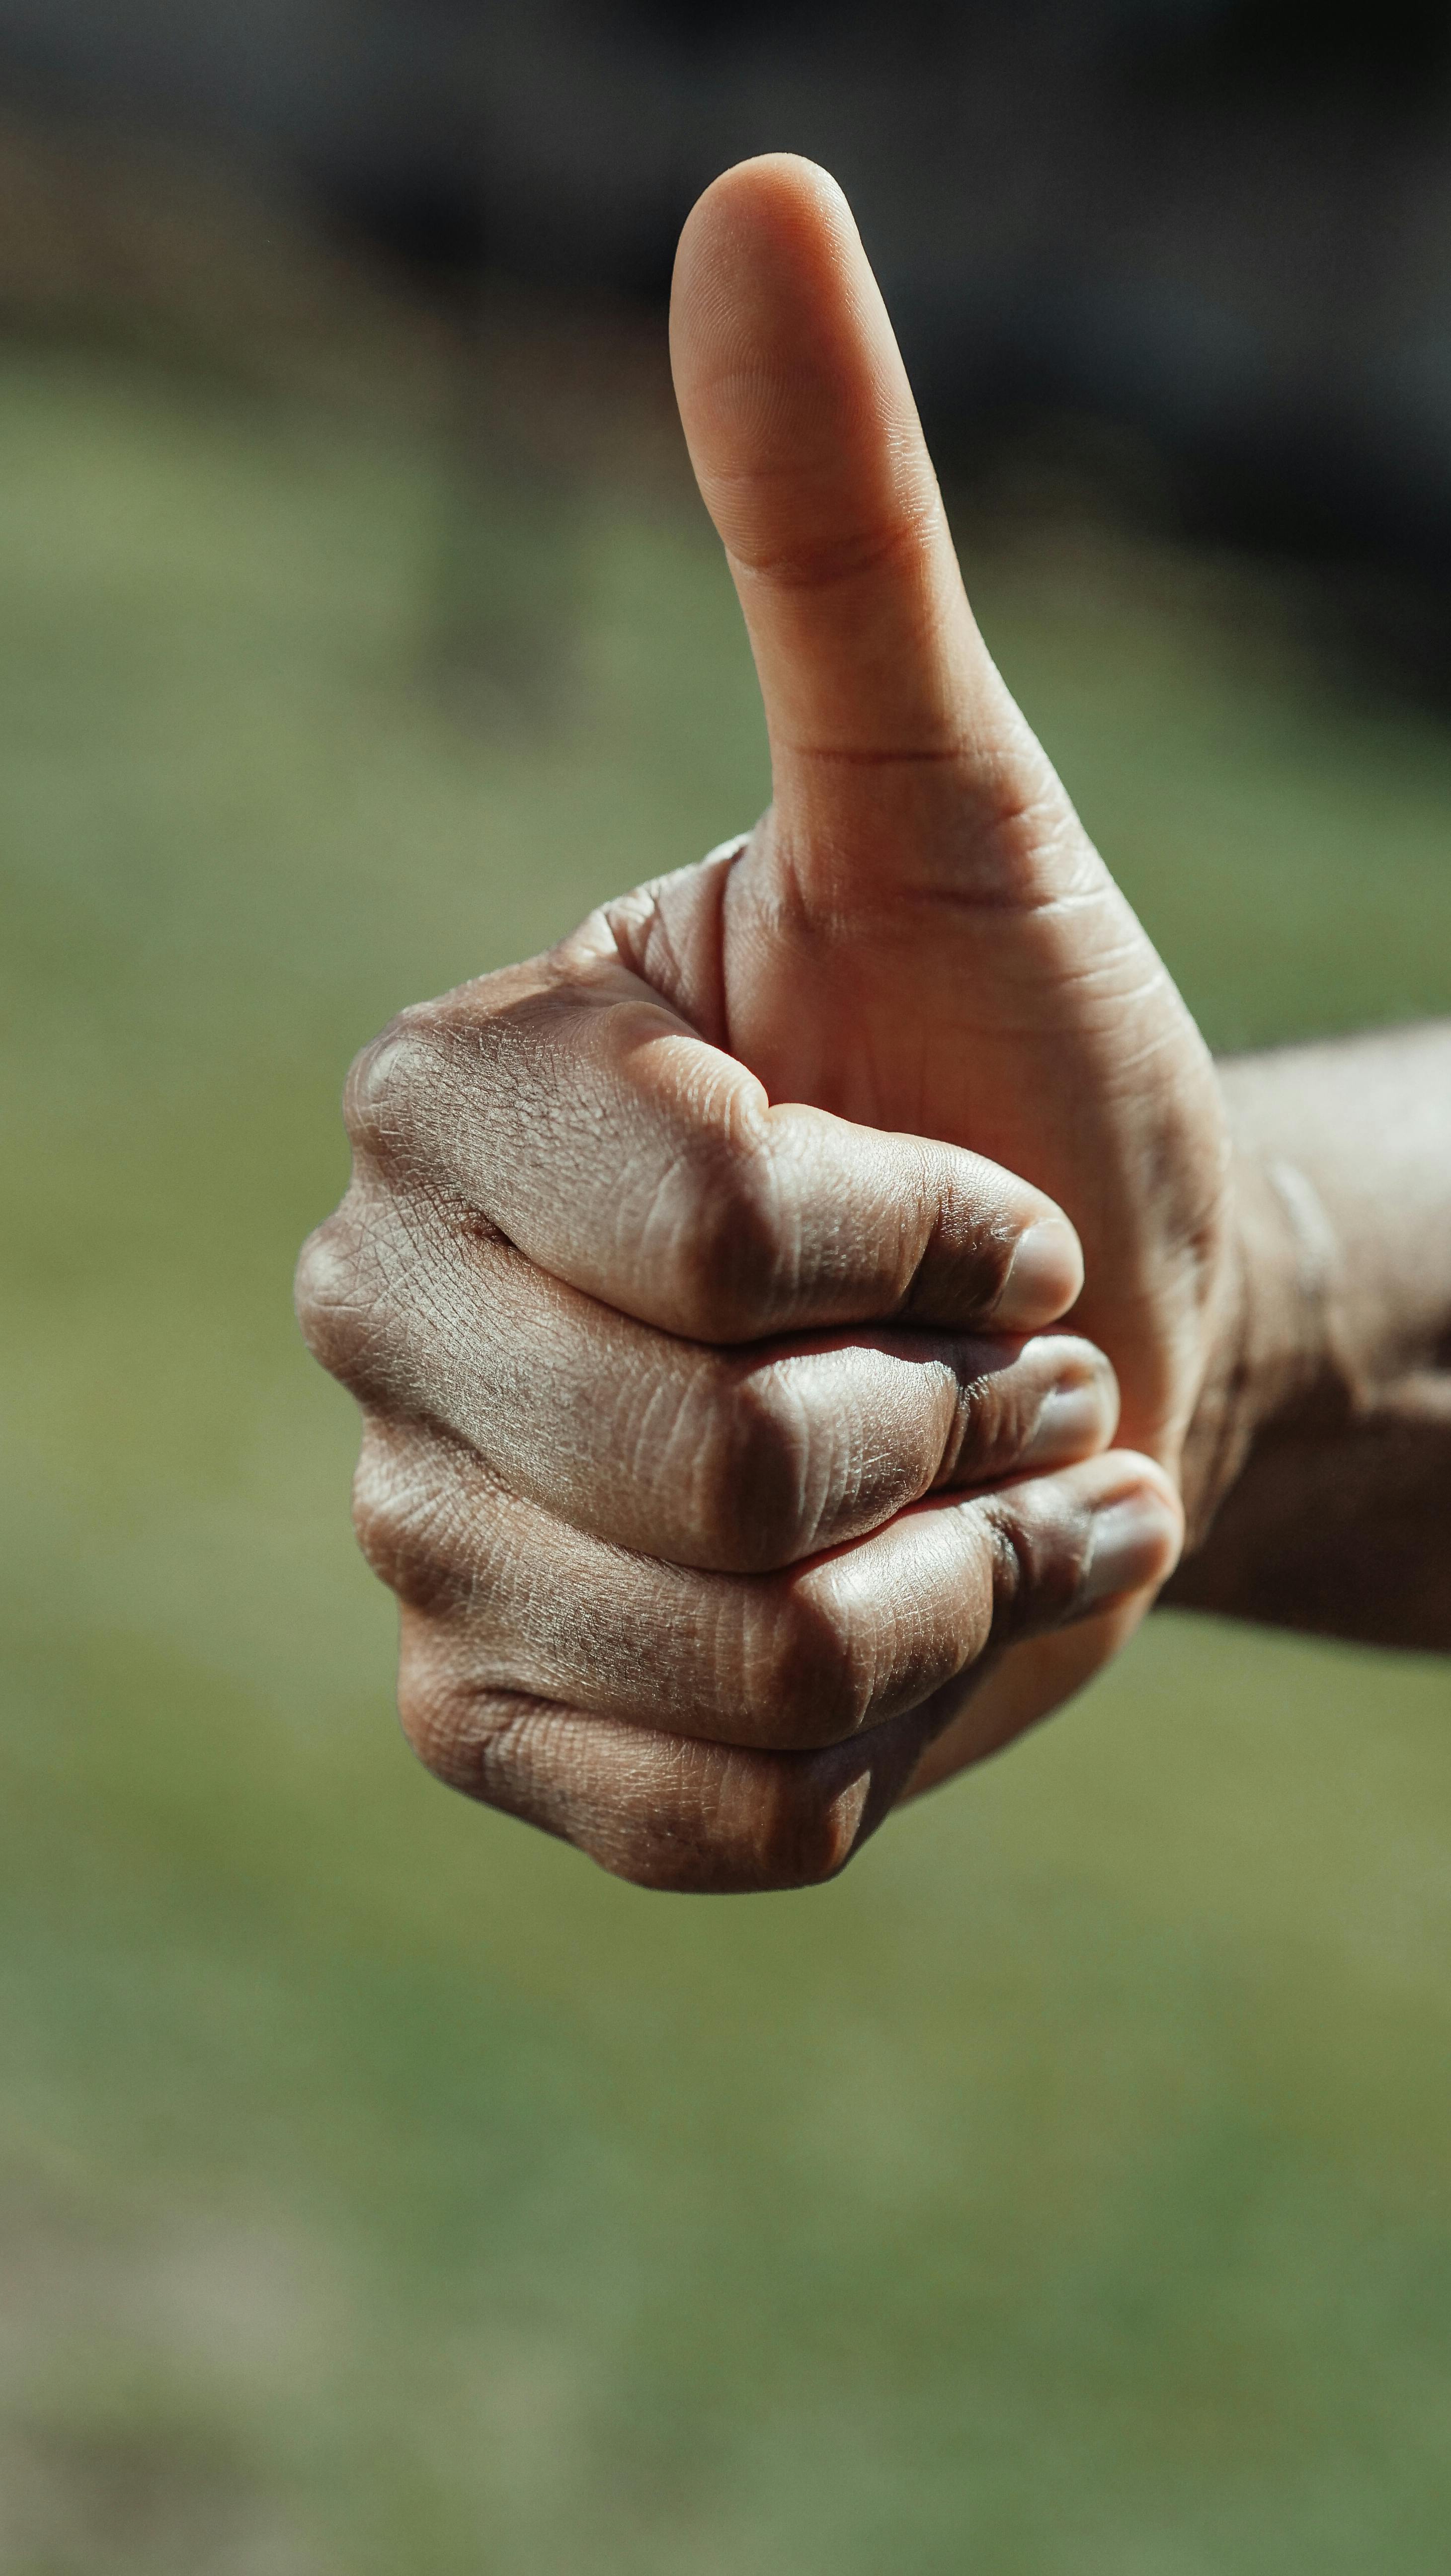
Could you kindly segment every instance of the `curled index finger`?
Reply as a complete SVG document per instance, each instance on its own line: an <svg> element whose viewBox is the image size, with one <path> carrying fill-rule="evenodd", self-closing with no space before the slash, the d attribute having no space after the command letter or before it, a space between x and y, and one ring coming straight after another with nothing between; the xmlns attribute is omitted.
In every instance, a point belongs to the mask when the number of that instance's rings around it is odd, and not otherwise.
<svg viewBox="0 0 1451 2576"><path fill-rule="evenodd" d="M585 972L554 966L476 984L406 1014L358 1061L348 1108L364 1190L377 1179L455 1205L465 1223L485 1220L547 1271L637 1319L691 1339L735 1343L787 1331L887 1320L1026 1333L1059 1319L1082 1286L1082 1258L1072 1225L1040 1190L970 1152L926 1138L878 1132L795 1103L771 1104L757 1078L703 1039L622 964L602 960Z"/></svg>

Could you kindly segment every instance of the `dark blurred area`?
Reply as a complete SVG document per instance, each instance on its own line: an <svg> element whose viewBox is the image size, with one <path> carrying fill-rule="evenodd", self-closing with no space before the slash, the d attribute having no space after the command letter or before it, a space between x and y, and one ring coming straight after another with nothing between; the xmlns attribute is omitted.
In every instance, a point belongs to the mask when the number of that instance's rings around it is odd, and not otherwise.
<svg viewBox="0 0 1451 2576"><path fill-rule="evenodd" d="M1191 529L1294 554L1337 573L1339 606L1422 680L1451 684L1451 12L1415 0L1315 7L1303 0L901 0L892 8L749 0L515 0L258 0L222 13L185 0L0 0L0 54L13 103L218 145L310 200L337 237L379 251L433 297L454 304L484 277L612 301L663 298L677 226L697 189L734 157L779 145L810 153L838 173L859 210L936 440L964 467L1067 437L1102 475L1157 488Z"/></svg>

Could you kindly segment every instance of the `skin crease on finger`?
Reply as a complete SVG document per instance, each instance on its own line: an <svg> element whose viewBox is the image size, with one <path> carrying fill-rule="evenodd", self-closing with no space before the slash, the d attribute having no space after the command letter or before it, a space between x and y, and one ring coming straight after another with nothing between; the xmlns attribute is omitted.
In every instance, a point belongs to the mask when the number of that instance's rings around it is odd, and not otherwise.
<svg viewBox="0 0 1451 2576"><path fill-rule="evenodd" d="M469 1443L504 1486L621 1545L686 1563L744 1572L784 1563L868 1530L931 1490L1084 1457L1111 1440L1118 1412L1113 1372L1089 1343L1055 1333L1015 1341L891 1331L801 1337L728 1351L665 1336L547 1276L499 1237L458 1225L450 1212L425 1206L408 1224L333 1226L325 1308L315 1278L315 1345L364 1404L433 1421Z"/></svg>
<svg viewBox="0 0 1451 2576"><path fill-rule="evenodd" d="M678 1893L756 1893L816 1884L835 1875L890 1812L938 1722L931 1708L888 1723L850 1744L804 1755L764 1753L670 1737L517 1695L481 1693L451 1671L431 1631L420 1647L404 1610L399 1703L406 1734L421 1760L448 1785L575 1844L606 1868L641 1886Z"/></svg>
<svg viewBox="0 0 1451 2576"><path fill-rule="evenodd" d="M1057 1321L1083 1286L1082 1254L1072 1228L1044 1194L965 1147L849 1122L800 1102L769 1099L748 1069L702 1037L622 963L602 915L533 970L509 970L405 1013L355 1065L347 1097L358 1188L453 1202L501 1232L544 1269L666 1331L709 1341L759 1340L764 1333L892 1318L950 1327L1028 1331Z"/></svg>
<svg viewBox="0 0 1451 2576"><path fill-rule="evenodd" d="M360 1537L372 1564L417 1614L432 1620L476 1688L589 1707L594 1713L675 1734L804 1751L863 1732L922 1702L976 1662L992 1639L1031 1632L1168 1570L1176 1535L1172 1499L1162 1491L1145 1517L1141 1462L1117 1452L965 1500L940 1496L896 1517L870 1536L774 1574L745 1578L680 1567L611 1547L498 1490L462 1444L405 1426L369 1433L354 1498Z"/></svg>
<svg viewBox="0 0 1451 2576"><path fill-rule="evenodd" d="M911 1712L867 1729L846 1743L815 1752L784 1753L692 1740L493 1684L482 1673L469 1627L411 1607L404 1598L400 1706L406 1731L421 1759L449 1784L578 1844L604 1866L645 1886L684 1892L735 1893L813 1884L836 1873L883 1820L946 1730L971 1725L974 1759L995 1751L1007 1738L972 1675L959 1676Z"/></svg>

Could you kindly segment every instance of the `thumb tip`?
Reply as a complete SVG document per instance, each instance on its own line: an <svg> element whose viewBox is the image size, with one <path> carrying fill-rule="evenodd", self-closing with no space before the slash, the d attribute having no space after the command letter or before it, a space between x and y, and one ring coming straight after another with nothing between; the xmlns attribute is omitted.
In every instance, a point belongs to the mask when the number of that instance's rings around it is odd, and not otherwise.
<svg viewBox="0 0 1451 2576"><path fill-rule="evenodd" d="M850 216L849 203L837 179L821 165L804 156L784 151L773 151L747 157L719 173L700 194L682 230L682 244L696 232L722 221L741 223L752 220L788 219L794 214L829 213Z"/></svg>
<svg viewBox="0 0 1451 2576"><path fill-rule="evenodd" d="M829 171L805 157L787 152L770 152L739 161L717 176L695 201L682 229L673 270L671 321L673 337L689 322L692 305L725 285L728 277L788 261L792 267L809 267L838 258L843 247L860 241L845 192Z"/></svg>

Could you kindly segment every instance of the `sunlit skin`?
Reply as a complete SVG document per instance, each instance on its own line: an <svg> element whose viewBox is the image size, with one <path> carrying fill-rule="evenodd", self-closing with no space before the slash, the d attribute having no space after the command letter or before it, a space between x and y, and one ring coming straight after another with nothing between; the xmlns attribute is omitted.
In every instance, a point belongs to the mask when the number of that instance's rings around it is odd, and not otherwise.
<svg viewBox="0 0 1451 2576"><path fill-rule="evenodd" d="M607 906L553 953L406 1012L352 1072L353 1189L305 1253L299 1304L314 1350L360 1397L367 1423L356 1501L362 1544L403 1601L402 1709L412 1742L442 1778L565 1836L645 1885L750 1890L830 1876L901 1797L990 1752L1062 1701L1115 1651L1235 1482L1269 1424L1321 1388L1340 1263L1314 1179L1288 1189L1078 820L977 635L889 322L840 190L812 165L776 155L725 174L692 212L677 259L671 342L685 437L740 594L768 718L774 802L747 842Z"/></svg>

